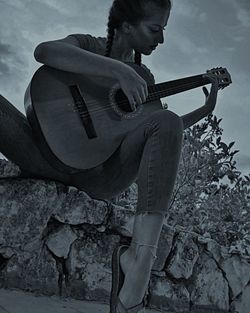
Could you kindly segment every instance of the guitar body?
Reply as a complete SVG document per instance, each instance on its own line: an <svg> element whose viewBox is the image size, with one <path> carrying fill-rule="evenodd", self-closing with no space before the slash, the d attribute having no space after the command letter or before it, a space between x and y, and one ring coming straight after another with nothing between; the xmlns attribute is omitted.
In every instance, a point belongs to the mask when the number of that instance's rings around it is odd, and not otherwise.
<svg viewBox="0 0 250 313"><path fill-rule="evenodd" d="M119 87L114 87L116 80L99 77L86 77L82 75L58 70L44 65L36 71L25 93L25 106L26 114L41 152L46 160L57 170L68 173L73 173L96 167L108 159L117 149L126 135L144 121L155 111L163 110L160 98L175 94L211 83L209 78L202 74L162 83L155 85L150 74L145 68L132 63L127 63L147 82L149 94L146 102L137 108L135 112L132 112L127 98ZM232 83L230 75L225 68L216 68L206 72L217 76L219 87L222 89Z"/></svg>
<svg viewBox="0 0 250 313"><path fill-rule="evenodd" d="M111 99L110 93L115 83L115 80L98 77L83 77L83 75L61 71L44 65L37 70L32 79L26 91L25 98L25 108L27 117L31 125L39 147L43 155L51 165L61 171L72 173L95 167L107 160L116 150L127 133L135 128L156 110L163 110L162 105L159 99L152 101L140 106L135 112L131 112L127 101L121 101L119 112L115 109L119 106L115 102L115 98ZM143 68L131 63L127 63L131 66L146 80L149 85L153 83L149 73Z"/></svg>

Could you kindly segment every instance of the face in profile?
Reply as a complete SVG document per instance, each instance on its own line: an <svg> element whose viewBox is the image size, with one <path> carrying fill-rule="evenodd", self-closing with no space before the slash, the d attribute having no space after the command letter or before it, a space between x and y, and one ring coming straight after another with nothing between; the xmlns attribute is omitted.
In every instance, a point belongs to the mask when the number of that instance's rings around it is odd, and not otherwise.
<svg viewBox="0 0 250 313"><path fill-rule="evenodd" d="M142 20L140 22L137 26L132 26L131 29L130 44L133 49L145 55L149 55L157 48L158 44L162 44L164 41L164 30L167 24L169 17L170 13L169 9L165 9L151 6L147 8L147 16Z"/></svg>

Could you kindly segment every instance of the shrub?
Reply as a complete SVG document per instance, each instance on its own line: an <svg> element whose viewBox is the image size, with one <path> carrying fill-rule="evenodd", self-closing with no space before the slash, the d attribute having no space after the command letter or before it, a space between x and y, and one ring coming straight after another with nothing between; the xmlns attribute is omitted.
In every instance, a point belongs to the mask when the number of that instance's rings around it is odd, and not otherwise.
<svg viewBox="0 0 250 313"><path fill-rule="evenodd" d="M168 223L172 225L178 224L198 233L202 235L206 234L220 243L224 245L230 245L240 240L244 240L250 236L250 175L243 175L236 167L235 155L240 150L232 150L235 142L227 144L221 140L223 131L220 127L221 120L211 114L203 122L185 130L181 160L177 179L171 203L168 219Z"/></svg>

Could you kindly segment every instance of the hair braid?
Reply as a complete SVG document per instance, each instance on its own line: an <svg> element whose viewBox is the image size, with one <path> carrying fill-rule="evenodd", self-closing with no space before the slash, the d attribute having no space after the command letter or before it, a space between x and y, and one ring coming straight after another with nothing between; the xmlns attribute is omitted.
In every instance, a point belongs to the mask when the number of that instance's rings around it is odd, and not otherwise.
<svg viewBox="0 0 250 313"><path fill-rule="evenodd" d="M111 53L114 37L115 33L115 29L110 21L108 24L107 34L106 45L105 56L109 57Z"/></svg>
<svg viewBox="0 0 250 313"><path fill-rule="evenodd" d="M135 51L134 59L134 63L140 66L141 66L142 60L141 52L140 54L139 52Z"/></svg>

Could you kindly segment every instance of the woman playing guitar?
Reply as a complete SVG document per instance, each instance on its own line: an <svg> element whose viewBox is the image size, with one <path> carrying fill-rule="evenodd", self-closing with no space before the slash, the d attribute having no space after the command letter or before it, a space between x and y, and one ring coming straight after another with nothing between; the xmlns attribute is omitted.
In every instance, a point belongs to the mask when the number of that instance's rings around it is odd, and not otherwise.
<svg viewBox="0 0 250 313"><path fill-rule="evenodd" d="M181 151L183 130L197 122L213 111L216 103L218 84L216 76L208 73L207 77L212 84L210 94L204 86L203 90L206 98L205 104L198 109L181 117L168 110L158 109L129 131L124 137L115 151L99 165L73 172L60 170L45 158L39 147L30 126L25 117L7 102L3 103L0 110L5 122L0 124L1 136L0 148L5 156L20 166L24 175L61 181L67 185L72 185L98 199L110 198L122 192L127 188L137 179L138 187L138 200L131 245L127 246L123 245L116 248L113 253L112 260L112 272L113 278L110 305L112 313L121 313L132 312L137 312L145 306L145 294L150 277L150 273L156 256L158 242L165 216L167 212L177 173ZM149 95L148 84L154 84L154 79L151 73L141 62L141 55L151 55L159 44L164 44L164 30L167 24L171 9L171 0L114 0L110 12L108 21L107 38L96 37L82 34L73 34L62 39L39 44L35 51L35 57L37 61L51 68L66 72L75 73L94 81L100 79L103 83L111 81L116 82L127 98L131 107L131 111L136 111L137 107L143 104Z"/></svg>

